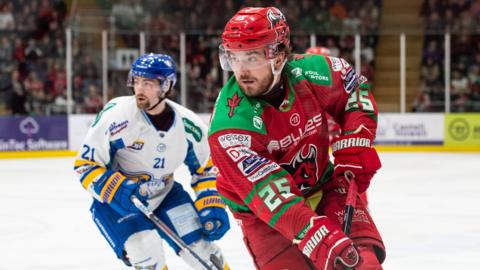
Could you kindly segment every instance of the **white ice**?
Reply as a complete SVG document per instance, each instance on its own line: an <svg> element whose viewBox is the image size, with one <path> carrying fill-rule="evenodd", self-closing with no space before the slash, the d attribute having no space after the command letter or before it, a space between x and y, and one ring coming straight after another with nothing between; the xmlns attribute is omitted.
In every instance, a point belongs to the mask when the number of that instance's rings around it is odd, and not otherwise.
<svg viewBox="0 0 480 270"><path fill-rule="evenodd" d="M383 167L375 178L369 191L370 209L384 240L387 250L387 257L384 269L479 269L480 250L480 154L428 153L381 153ZM91 220L89 209L92 197L82 188L72 170L73 158L49 158L45 159L5 159L0 161L0 270L53 270L62 269L115 270L127 269L116 257ZM232 219L232 228L219 243L232 269L254 269L249 255L244 246L240 229ZM189 269L166 245L168 269ZM186 168L177 171L177 176L186 176Z"/></svg>

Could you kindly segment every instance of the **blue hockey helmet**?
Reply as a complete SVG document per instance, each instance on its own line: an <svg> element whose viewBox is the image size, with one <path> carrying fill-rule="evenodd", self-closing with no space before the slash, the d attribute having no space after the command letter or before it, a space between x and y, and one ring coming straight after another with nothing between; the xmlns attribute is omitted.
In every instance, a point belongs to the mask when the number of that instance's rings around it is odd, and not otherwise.
<svg viewBox="0 0 480 270"><path fill-rule="evenodd" d="M175 62L172 57L164 54L158 54L150 53L142 55L136 59L131 68L128 76L127 85L129 87L133 87L134 83L134 76L142 77L152 79L157 79L160 83L160 89L164 93L173 88L177 80L176 75L176 66Z"/></svg>

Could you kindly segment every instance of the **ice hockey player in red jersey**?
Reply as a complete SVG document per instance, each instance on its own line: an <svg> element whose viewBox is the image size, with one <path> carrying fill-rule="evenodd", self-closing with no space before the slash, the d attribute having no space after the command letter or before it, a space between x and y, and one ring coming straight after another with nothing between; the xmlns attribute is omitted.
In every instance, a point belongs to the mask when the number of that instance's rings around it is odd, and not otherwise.
<svg viewBox="0 0 480 270"><path fill-rule="evenodd" d="M245 8L237 12L228 22L223 33L219 56L222 68L235 73L222 89L217 100L211 120L209 139L213 161L220 171L217 181L217 189L240 225L244 236L244 241L258 270L289 269L382 269L381 264L385 258L385 248L381 237L373 221L361 200L357 201L349 237L342 232L341 227L348 183L344 176L348 171L353 173L360 193L368 188L371 180L381 164L373 145L377 124L377 108L366 79L355 73L354 69L343 59L318 55L298 55L291 53L288 27L285 17L276 7ZM329 141L325 113L331 114L342 127L342 134L333 141L333 163L329 158Z"/></svg>

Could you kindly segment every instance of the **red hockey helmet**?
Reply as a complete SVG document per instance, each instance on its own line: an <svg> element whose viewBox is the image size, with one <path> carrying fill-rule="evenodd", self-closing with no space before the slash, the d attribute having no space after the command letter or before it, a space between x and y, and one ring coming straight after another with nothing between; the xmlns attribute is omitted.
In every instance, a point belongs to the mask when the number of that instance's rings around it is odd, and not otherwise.
<svg viewBox="0 0 480 270"><path fill-rule="evenodd" d="M279 45L283 44L287 49L290 45L290 38L289 40L290 30L285 17L280 10L274 7L248 7L240 10L232 17L226 25L222 37L222 42L220 46L220 50L221 54L229 51L244 50L253 50L265 48L265 57L272 60L277 54ZM228 70L230 68L224 65L227 58L220 59L224 60L221 66Z"/></svg>
<svg viewBox="0 0 480 270"><path fill-rule="evenodd" d="M330 50L328 48L324 47L312 47L306 50L306 54L314 54L328 56L330 54Z"/></svg>

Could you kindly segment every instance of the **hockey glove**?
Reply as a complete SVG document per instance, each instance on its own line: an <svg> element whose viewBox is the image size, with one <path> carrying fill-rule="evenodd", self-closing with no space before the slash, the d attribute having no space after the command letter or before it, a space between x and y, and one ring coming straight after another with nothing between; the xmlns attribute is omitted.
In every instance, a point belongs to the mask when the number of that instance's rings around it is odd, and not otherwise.
<svg viewBox="0 0 480 270"><path fill-rule="evenodd" d="M204 239L208 241L212 241L220 239L230 228L229 221L227 213L225 209L225 202L219 197L217 192L213 191L206 191L199 194L195 203L195 206L199 215L199 218L203 228Z"/></svg>
<svg viewBox="0 0 480 270"><path fill-rule="evenodd" d="M123 216L132 213L138 213L140 212L134 204L132 203L131 198L132 195L136 195L140 200L145 201L145 197L138 193L139 185L135 182L127 178L120 173L119 172L115 172L108 177L100 179L94 185L94 191L98 194L101 201L108 204L118 213Z"/></svg>
<svg viewBox="0 0 480 270"><path fill-rule="evenodd" d="M363 193L368 187L372 178L381 165L378 155L373 145L373 135L367 129L362 127L360 132L342 136L334 139L332 143L332 148L334 159L334 177L343 177L346 171L351 171L355 176L358 187L358 193Z"/></svg>
<svg viewBox="0 0 480 270"><path fill-rule="evenodd" d="M106 181L98 181L95 185L95 191L99 194L102 201L107 203L120 214L124 216L131 213L140 213L140 212L131 200L132 195L136 196L143 203L148 206L147 200L156 196L165 188L165 183L162 179L149 181L139 184L117 172L108 177Z"/></svg>
<svg viewBox="0 0 480 270"><path fill-rule="evenodd" d="M301 235L293 242L298 244L298 246L302 253L311 259L317 269L342 269L355 267L359 261L359 255L351 240L341 231L339 227L333 225L326 216L311 217L309 226L303 236Z"/></svg>

